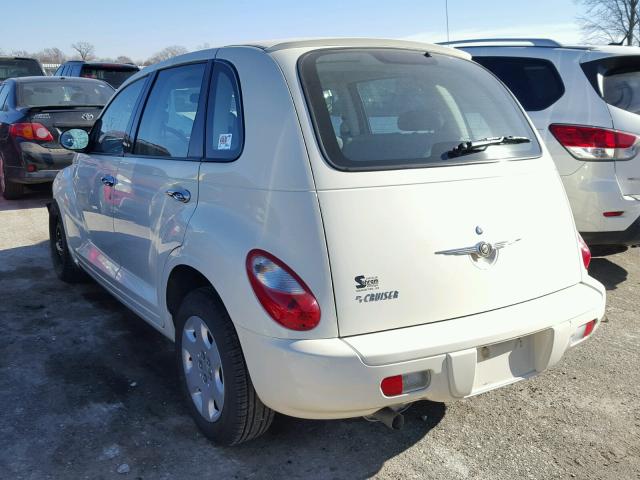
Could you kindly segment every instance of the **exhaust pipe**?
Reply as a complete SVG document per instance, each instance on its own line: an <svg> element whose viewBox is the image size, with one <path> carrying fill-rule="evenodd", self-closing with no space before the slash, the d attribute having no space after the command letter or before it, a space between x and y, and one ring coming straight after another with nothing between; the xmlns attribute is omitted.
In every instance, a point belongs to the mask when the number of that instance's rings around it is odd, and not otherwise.
<svg viewBox="0 0 640 480"><path fill-rule="evenodd" d="M404 415L395 411L388 407L386 407L371 415L370 418L374 419L383 423L384 425L393 430L399 430L403 428L404 424Z"/></svg>

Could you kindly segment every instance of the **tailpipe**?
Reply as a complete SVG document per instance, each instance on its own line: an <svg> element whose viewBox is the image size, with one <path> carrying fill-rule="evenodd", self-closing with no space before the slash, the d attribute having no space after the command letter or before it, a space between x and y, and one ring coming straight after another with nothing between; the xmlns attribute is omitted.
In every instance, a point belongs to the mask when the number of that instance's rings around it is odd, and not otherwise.
<svg viewBox="0 0 640 480"><path fill-rule="evenodd" d="M371 415L369 418L382 422L384 425L393 430L399 430L403 428L404 424L404 415L395 411L388 407L386 407Z"/></svg>

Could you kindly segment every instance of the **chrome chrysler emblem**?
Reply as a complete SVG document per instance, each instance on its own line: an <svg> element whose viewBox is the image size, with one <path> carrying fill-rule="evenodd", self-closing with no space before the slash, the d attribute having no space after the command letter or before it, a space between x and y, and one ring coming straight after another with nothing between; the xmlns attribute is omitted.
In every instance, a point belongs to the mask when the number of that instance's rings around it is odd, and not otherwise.
<svg viewBox="0 0 640 480"><path fill-rule="evenodd" d="M81 116L81 118L87 121L93 120L94 118L94 114L88 113L83 113Z"/></svg>
<svg viewBox="0 0 640 480"><path fill-rule="evenodd" d="M458 256L469 255L484 258L490 258L501 249L517 242L522 239L516 239L514 240L496 242L492 244L484 241L478 243L472 246L460 248L438 251L434 253L437 255L445 255Z"/></svg>

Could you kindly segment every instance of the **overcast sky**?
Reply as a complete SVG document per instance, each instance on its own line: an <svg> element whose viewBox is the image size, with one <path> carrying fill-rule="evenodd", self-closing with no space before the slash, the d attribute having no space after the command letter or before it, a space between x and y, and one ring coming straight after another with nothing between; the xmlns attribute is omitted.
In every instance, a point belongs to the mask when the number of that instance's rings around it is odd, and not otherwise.
<svg viewBox="0 0 640 480"><path fill-rule="evenodd" d="M367 1L345 0L251 0L162 0L144 1L114 0L95 2L68 0L61 2L30 0L26 2L3 1L0 9L3 21L0 49L7 53L16 50L36 51L49 47L57 47L70 54L70 44L76 41L88 41L96 47L96 55L104 57L128 56L137 59L144 59L167 45L182 45L191 50L206 43L212 46L249 40L317 36L364 36L419 39L426 41L446 41L445 0L371 0ZM581 38L575 19L582 11L572 0L449 0L449 22L451 40L473 37L520 36L547 37L566 43L578 43Z"/></svg>

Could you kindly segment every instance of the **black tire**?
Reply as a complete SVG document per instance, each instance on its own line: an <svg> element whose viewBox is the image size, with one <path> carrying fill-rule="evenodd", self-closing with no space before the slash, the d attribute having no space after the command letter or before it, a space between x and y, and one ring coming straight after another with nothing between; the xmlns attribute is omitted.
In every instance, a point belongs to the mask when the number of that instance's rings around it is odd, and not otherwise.
<svg viewBox="0 0 640 480"><path fill-rule="evenodd" d="M192 417L205 436L218 444L228 446L236 445L255 438L265 433L273 421L274 411L264 405L258 397L250 378L237 334L229 316L214 290L210 287L203 287L189 293L183 301L176 316L176 361L182 390ZM219 352L224 380L224 402L218 418L211 422L202 415L192 400L187 381L183 359L183 332L188 319L195 316L202 320L208 328Z"/></svg>
<svg viewBox="0 0 640 480"><path fill-rule="evenodd" d="M8 200L15 200L21 198L24 194L24 185L17 183L9 181L6 176L4 169L4 163L0 157L0 189L3 197Z"/></svg>
<svg viewBox="0 0 640 480"><path fill-rule="evenodd" d="M58 278L64 282L69 283L79 283L87 280L87 275L73 261L69 252L64 227L57 204L54 201L49 208L49 218L50 252L54 270Z"/></svg>

